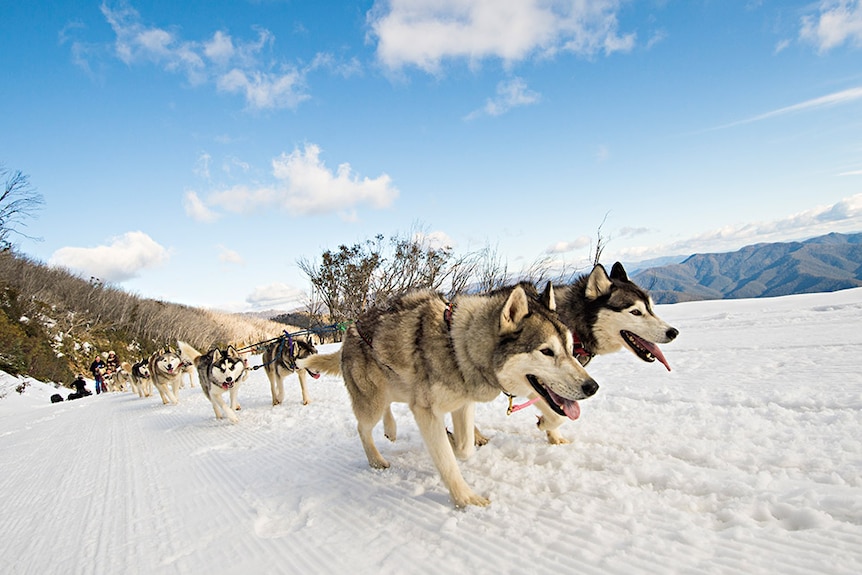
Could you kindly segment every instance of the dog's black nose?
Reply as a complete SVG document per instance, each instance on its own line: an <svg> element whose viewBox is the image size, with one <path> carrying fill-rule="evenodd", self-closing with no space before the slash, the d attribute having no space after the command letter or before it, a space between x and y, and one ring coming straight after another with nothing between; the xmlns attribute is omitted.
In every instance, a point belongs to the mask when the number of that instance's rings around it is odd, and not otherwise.
<svg viewBox="0 0 862 575"><path fill-rule="evenodd" d="M599 386L594 380L590 379L582 385L582 391L587 398L595 394L598 390Z"/></svg>
<svg viewBox="0 0 862 575"><path fill-rule="evenodd" d="M671 328L667 330L666 335L668 339L668 340L672 340L676 338L679 334L679 331L675 328Z"/></svg>

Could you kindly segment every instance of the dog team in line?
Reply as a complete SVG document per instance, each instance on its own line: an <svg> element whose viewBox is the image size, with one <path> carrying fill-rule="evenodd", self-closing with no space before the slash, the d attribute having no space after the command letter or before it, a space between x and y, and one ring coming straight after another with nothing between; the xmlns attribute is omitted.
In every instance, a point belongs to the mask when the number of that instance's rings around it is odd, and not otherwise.
<svg viewBox="0 0 862 575"><path fill-rule="evenodd" d="M595 394L600 386L584 369L593 357L626 349L645 362L659 362L671 370L658 345L672 342L680 332L657 316L648 293L629 279L620 262L614 264L609 275L600 263L570 285L554 286L549 282L541 293L527 281L479 295L458 295L451 302L432 290L413 291L364 312L350 325L337 352L319 355L311 343L286 336L268 342L262 351L262 365L270 382L273 406L284 402L283 378L297 372L305 405L309 402L305 378L323 373L342 376L351 400L361 443L371 468L390 467L376 445L371 432L382 418L385 438L396 441L396 423L390 407L392 402L408 403L428 451L456 507L489 505L489 500L473 491L462 477L457 460L468 458L478 446L488 441L474 423L475 402L490 402L502 393L509 397L511 411L534 404L541 412L537 424L551 444L569 443L557 430L565 421L579 418L579 402ZM184 374L195 368L202 390L212 404L217 419L237 420L239 386L249 372L245 361L233 346L202 353L180 340L177 351L161 351L133 365L123 364L117 374L127 370L132 389L145 398L155 385L164 404L175 404ZM446 431L446 415L451 416L452 433ZM512 405L515 397L528 398L522 405Z"/></svg>

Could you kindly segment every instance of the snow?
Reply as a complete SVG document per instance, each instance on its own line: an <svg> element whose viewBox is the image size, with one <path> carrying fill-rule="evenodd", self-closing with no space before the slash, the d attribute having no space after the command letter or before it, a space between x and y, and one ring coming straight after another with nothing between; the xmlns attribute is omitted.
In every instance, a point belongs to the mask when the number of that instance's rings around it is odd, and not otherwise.
<svg viewBox="0 0 862 575"><path fill-rule="evenodd" d="M287 403L273 408L263 370L254 371L240 391L239 424L217 421L199 388L183 389L178 406L163 406L157 397L141 399L129 393L111 393L50 405L53 386L32 382L22 395L14 391L17 378L0 377L0 539L1 573L515 573L861 573L862 562L862 289L770 299L698 302L658 307L659 314L682 332L677 340L663 347L674 371L641 362L626 351L594 360L589 370L602 387L594 398L581 402L582 417L560 429L573 443L552 447L535 427L532 407L507 417L505 398L477 406L477 425L492 440L460 465L468 484L493 501L488 508L453 508L406 406L395 405L399 439L389 444L378 425L374 437L392 467L381 471L369 469L357 435L349 401L339 377L310 381L313 403L302 407L295 375L287 379Z"/></svg>

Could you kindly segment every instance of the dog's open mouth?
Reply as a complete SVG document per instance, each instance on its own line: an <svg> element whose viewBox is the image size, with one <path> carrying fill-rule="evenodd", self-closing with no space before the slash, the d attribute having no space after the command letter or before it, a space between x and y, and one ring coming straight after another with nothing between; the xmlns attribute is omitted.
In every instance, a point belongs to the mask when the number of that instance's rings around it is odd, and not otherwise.
<svg viewBox="0 0 862 575"><path fill-rule="evenodd" d="M234 382L223 382L221 385L221 386L224 390L228 390L232 388L234 384L232 383Z"/></svg>
<svg viewBox="0 0 862 575"><path fill-rule="evenodd" d="M575 420L579 418L580 414L580 408L577 401L563 398L542 384L536 376L532 375L527 375L527 379L533 388L547 403L557 414Z"/></svg>
<svg viewBox="0 0 862 575"><path fill-rule="evenodd" d="M635 354L645 362L653 362L657 360L661 363L670 371L672 371L665 357L657 345L644 339L633 333L628 331L623 330L619 333Z"/></svg>
<svg viewBox="0 0 862 575"><path fill-rule="evenodd" d="M320 377L320 373L316 371L306 368L306 372L314 379L318 379Z"/></svg>

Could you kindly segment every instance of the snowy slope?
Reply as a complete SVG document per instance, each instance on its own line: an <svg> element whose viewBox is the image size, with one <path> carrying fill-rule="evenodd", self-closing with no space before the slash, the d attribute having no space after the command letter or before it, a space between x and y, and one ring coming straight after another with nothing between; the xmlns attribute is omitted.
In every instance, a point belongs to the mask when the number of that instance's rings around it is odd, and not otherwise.
<svg viewBox="0 0 862 575"><path fill-rule="evenodd" d="M378 444L393 467L379 472L366 466L347 396L339 377L311 382L312 404L302 407L295 377L287 379L287 404L272 408L264 371L254 371L239 393L243 407L238 425L217 421L199 388L182 390L179 406L163 406L158 399L116 393L51 405L46 391L38 403L13 392L0 401L0 573L520 573L861 573L862 565L862 288L840 292L758 300L716 301L661 306L658 313L682 331L678 341L663 347L674 371L640 362L626 352L594 360L589 369L602 386L596 397L582 402L582 418L561 428L572 444L552 447L535 428L532 408L506 417L504 398L477 407L477 424L492 440L461 466L468 483L492 500L490 508L453 509L406 406L396 405L399 441L389 444L376 429Z"/></svg>

